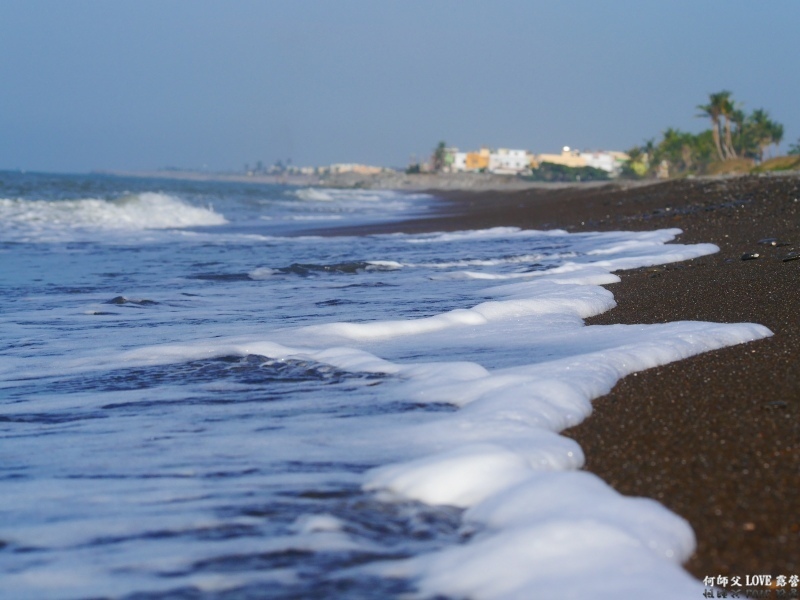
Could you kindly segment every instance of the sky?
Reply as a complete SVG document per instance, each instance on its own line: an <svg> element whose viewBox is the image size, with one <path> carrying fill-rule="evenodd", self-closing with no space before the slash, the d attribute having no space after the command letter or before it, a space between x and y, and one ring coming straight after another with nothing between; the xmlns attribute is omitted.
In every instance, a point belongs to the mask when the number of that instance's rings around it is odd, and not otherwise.
<svg viewBox="0 0 800 600"><path fill-rule="evenodd" d="M800 1L682 0L654 1L457 0L0 0L0 168L58 172L176 168L237 171L262 161L266 166L280 160L300 166L348 162L405 167L412 157L426 158L439 141L467 150L487 146L557 153L564 144L578 149L629 149L673 126L696 133L708 127L696 109L713 92L728 89L746 112L761 107L786 128L782 150L800 139L800 59L797 31L800 24Z"/></svg>

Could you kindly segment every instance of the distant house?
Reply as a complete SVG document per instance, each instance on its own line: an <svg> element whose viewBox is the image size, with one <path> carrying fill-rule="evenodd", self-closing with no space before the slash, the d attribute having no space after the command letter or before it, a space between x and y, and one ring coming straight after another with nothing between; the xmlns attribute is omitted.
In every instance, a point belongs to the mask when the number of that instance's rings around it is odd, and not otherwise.
<svg viewBox="0 0 800 600"><path fill-rule="evenodd" d="M530 168L530 160L527 150L519 150L500 148L494 152L490 153L488 170L493 173L500 174L520 174Z"/></svg>
<svg viewBox="0 0 800 600"><path fill-rule="evenodd" d="M484 147L478 152L470 152L466 154L465 161L465 167L467 171L478 171L488 169L490 161L490 150Z"/></svg>
<svg viewBox="0 0 800 600"><path fill-rule="evenodd" d="M582 152L581 155L584 159L587 166L603 170L613 175L617 175L621 172L623 164L630 159L626 153L617 151L595 151L593 152Z"/></svg>
<svg viewBox="0 0 800 600"><path fill-rule="evenodd" d="M623 163L629 159L624 152L610 151L599 151L585 152L565 146L559 154L532 154L526 150L502 148L492 150L484 146L478 152L462 152L455 148L449 148L445 150L444 170L451 172L471 172L486 171L497 174L518 175L537 168L543 163L551 163L573 168L592 167L603 170L614 176L620 174Z"/></svg>
<svg viewBox="0 0 800 600"><path fill-rule="evenodd" d="M460 152L456 149L452 149L452 160L447 164L451 172L471 172L486 171L498 174L520 174L530 169L530 154L525 150L501 148L493 151L486 147L482 147L478 152Z"/></svg>
<svg viewBox="0 0 800 600"><path fill-rule="evenodd" d="M459 152L458 148L452 147L444 148L442 159L442 167L443 171L448 172L452 172L456 171L455 165L456 157ZM435 169L435 155L432 159L431 167Z"/></svg>
<svg viewBox="0 0 800 600"><path fill-rule="evenodd" d="M545 162L574 168L578 168L587 166L586 161L579 150L572 149L568 146L564 146L560 154L539 154L535 156L535 160L538 166Z"/></svg>
<svg viewBox="0 0 800 600"><path fill-rule="evenodd" d="M574 168L587 167L593 167L607 172L614 176L618 175L621 171L623 164L629 159L628 155L623 152L615 151L594 151L584 152L565 146L560 154L539 154L534 157L537 166L546 162Z"/></svg>
<svg viewBox="0 0 800 600"><path fill-rule="evenodd" d="M456 150L453 154L453 159L451 169L454 172L462 172L467 171L467 159L468 153Z"/></svg>

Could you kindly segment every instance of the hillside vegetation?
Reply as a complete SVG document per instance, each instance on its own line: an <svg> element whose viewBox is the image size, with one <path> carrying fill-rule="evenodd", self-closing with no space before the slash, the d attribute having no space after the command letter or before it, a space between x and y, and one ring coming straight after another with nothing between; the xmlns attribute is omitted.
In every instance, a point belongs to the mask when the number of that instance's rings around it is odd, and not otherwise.
<svg viewBox="0 0 800 600"><path fill-rule="evenodd" d="M707 119L712 127L700 133L694 134L670 127L663 132L660 141L653 138L629 150L630 159L623 171L623 176L634 179L652 177L680 177L690 175L708 175L791 170L800 168L800 141L790 147L790 156L769 158L772 147L777 148L783 139L784 131L783 125L773 120L765 109L757 109L745 114L740 103L733 100L731 92L725 90L709 95L708 103L696 107L699 112L696 116Z"/></svg>

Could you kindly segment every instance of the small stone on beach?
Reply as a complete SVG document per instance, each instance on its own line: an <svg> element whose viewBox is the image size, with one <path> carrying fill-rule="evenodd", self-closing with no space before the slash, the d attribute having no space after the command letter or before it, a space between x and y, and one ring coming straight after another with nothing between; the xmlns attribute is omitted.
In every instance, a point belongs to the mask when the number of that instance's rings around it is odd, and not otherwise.
<svg viewBox="0 0 800 600"><path fill-rule="evenodd" d="M765 407L772 409L777 409L779 408L784 409L788 407L788 403L784 401L772 401L765 404Z"/></svg>
<svg viewBox="0 0 800 600"><path fill-rule="evenodd" d="M755 260L761 257L759 253L746 253L742 255L741 260L746 261L751 260Z"/></svg>

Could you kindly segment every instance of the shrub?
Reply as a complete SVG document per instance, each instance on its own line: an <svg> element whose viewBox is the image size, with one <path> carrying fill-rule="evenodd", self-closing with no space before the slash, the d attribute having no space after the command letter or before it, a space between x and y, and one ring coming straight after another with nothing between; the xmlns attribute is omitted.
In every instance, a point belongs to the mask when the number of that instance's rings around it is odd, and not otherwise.
<svg viewBox="0 0 800 600"><path fill-rule="evenodd" d="M611 179L609 173L603 170L591 167L570 167L554 163L542 162L538 168L532 170L531 174L523 178L532 181L557 182L602 181Z"/></svg>
<svg viewBox="0 0 800 600"><path fill-rule="evenodd" d="M719 161L709 164L705 172L710 175L734 174L739 173L748 173L753 169L754 163L753 159L739 158L734 158L723 161Z"/></svg>
<svg viewBox="0 0 800 600"><path fill-rule="evenodd" d="M758 173L759 172L785 171L792 170L800 170L800 155L790 155L786 156L776 157L765 161L751 171Z"/></svg>

